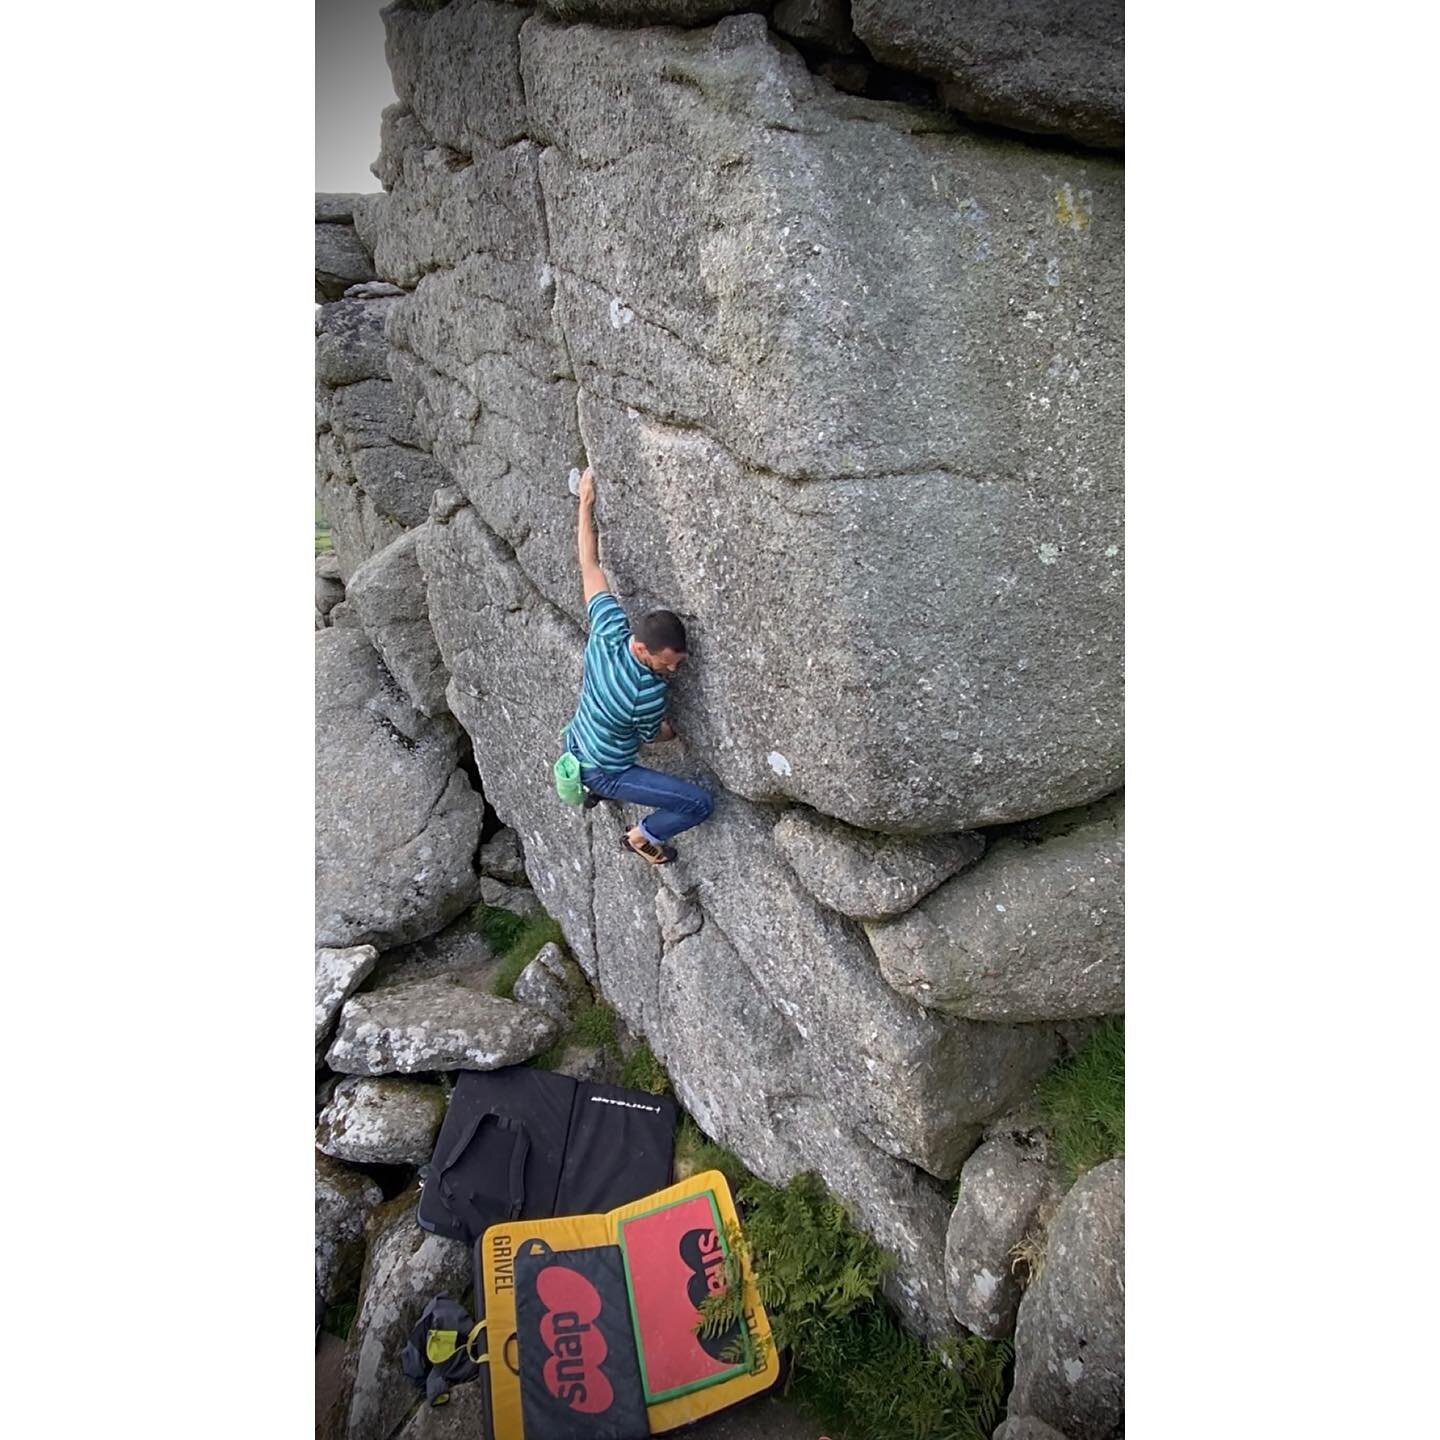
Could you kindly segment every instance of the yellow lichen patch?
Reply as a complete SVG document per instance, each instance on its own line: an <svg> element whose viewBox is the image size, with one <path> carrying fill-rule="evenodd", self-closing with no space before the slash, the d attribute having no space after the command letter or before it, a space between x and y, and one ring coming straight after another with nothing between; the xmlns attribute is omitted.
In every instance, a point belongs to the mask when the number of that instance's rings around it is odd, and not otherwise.
<svg viewBox="0 0 1440 1440"><path fill-rule="evenodd" d="M1091 216L1088 206L1091 199L1091 192L1083 190L1077 196L1071 185L1066 183L1056 193L1056 218L1062 228L1069 228L1077 232L1085 228L1090 224Z"/></svg>

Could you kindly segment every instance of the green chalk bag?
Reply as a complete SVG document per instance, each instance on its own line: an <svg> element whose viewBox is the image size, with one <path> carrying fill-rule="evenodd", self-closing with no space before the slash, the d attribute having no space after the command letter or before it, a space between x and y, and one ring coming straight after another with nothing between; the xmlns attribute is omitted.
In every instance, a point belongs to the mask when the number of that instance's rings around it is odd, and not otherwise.
<svg viewBox="0 0 1440 1440"><path fill-rule="evenodd" d="M566 750L555 763L553 769L555 788L561 801L570 805L582 805L584 798L584 791L581 779L581 767L579 761L573 754Z"/></svg>

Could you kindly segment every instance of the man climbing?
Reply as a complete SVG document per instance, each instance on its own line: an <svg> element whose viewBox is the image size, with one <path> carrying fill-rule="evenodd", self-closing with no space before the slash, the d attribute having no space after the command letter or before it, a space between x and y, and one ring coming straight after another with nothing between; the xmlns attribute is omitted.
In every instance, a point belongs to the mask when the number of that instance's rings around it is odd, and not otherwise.
<svg viewBox="0 0 1440 1440"><path fill-rule="evenodd" d="M599 562L594 517L594 476L588 465L581 477L577 548L590 631L584 654L582 688L578 708L566 731L566 746L581 764L581 783L593 796L658 808L623 835L620 844L656 866L674 861L677 853L667 842L679 833L703 822L714 808L710 795L696 784L634 763L640 744L677 738L666 713L668 683L687 658L686 632L680 619L667 609L649 611L633 629L611 592Z"/></svg>

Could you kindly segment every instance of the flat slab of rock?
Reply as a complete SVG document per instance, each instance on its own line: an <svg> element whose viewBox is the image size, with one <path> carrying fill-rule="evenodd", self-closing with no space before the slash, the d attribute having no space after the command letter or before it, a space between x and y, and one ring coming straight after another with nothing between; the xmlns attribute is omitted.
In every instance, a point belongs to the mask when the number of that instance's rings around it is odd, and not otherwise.
<svg viewBox="0 0 1440 1440"><path fill-rule="evenodd" d="M480 880L473 867L483 815L483 801L459 765L462 733L449 716L432 719L419 713L385 668L362 630L333 626L316 634L316 940L324 948L371 944L384 948L431 934L478 898Z"/></svg>
<svg viewBox="0 0 1440 1440"><path fill-rule="evenodd" d="M337 1085L317 1124L316 1145L319 1150L339 1160L355 1163L418 1165L428 1162L446 1109L447 1097L439 1085L387 1077L346 1078Z"/></svg>
<svg viewBox="0 0 1440 1440"><path fill-rule="evenodd" d="M486 1070L523 1062L546 1050L558 1037L559 1028L551 1017L528 1007L475 989L445 975L351 997L342 1011L336 1037L326 1057L329 1067L343 1074L367 1075L461 1069Z"/></svg>
<svg viewBox="0 0 1440 1440"><path fill-rule="evenodd" d="M374 969L380 953L373 945L317 949L315 959L315 1041L317 1048L323 1045L343 1004Z"/></svg>
<svg viewBox="0 0 1440 1440"><path fill-rule="evenodd" d="M1040 1225L1048 1220L1064 1191L1064 1179L1042 1136L1037 1134L1028 1145L1010 1134L987 1140L968 1158L961 1170L959 1198L948 1225L945 1259L947 1288L952 1313L963 1327L991 1339L1008 1339L1013 1333L1022 1287L1013 1252Z"/></svg>
<svg viewBox="0 0 1440 1440"><path fill-rule="evenodd" d="M853 918L876 919L904 913L948 878L978 860L985 850L985 836L971 832L918 838L891 836L856 829L810 811L795 809L786 813L773 830L776 847L795 871L802 884L823 904Z"/></svg>
<svg viewBox="0 0 1440 1440"><path fill-rule="evenodd" d="M1080 1178L1064 1200L1050 1226L1042 1271L1021 1300L1015 1340L1015 1382L1008 1406L1012 1415L1032 1415L1061 1431L1068 1440L1113 1440L1124 1432L1124 1158L1107 1161Z"/></svg>
<svg viewBox="0 0 1440 1440"><path fill-rule="evenodd" d="M358 567L352 575L344 593L360 619L360 623L388 670L418 710L428 717L449 714L445 694L449 676L439 651L428 614L425 582L416 554L422 526L406 533Z"/></svg>
<svg viewBox="0 0 1440 1440"><path fill-rule="evenodd" d="M348 1169L325 1154L316 1152L315 1235L316 1291L323 1305L331 1305L352 1291L358 1281L364 1257L364 1224L368 1215L382 1200L381 1188L368 1176Z"/></svg>
<svg viewBox="0 0 1440 1440"><path fill-rule="evenodd" d="M852 0L854 31L879 60L937 78L946 104L978 119L1030 132L1066 135L1091 146L1120 147L1124 139L1124 0Z"/></svg>
<svg viewBox="0 0 1440 1440"><path fill-rule="evenodd" d="M1124 1013L1124 800L1114 797L1086 810L1044 821L1034 827L1035 840L1017 835L995 842L980 864L946 882L907 914L892 921L868 923L865 929L885 977L894 988L929 1008L972 1019L1014 1022L1072 1019Z"/></svg>
<svg viewBox="0 0 1440 1440"><path fill-rule="evenodd" d="M415 1407L420 1396L403 1371L400 1358L409 1333L430 1299L443 1292L458 1297L470 1283L470 1253L465 1244L423 1231L417 1223L415 1202L393 1202L378 1215L370 1240L362 1283L361 1303L346 1347L337 1399L320 1434L321 1440L387 1440Z"/></svg>

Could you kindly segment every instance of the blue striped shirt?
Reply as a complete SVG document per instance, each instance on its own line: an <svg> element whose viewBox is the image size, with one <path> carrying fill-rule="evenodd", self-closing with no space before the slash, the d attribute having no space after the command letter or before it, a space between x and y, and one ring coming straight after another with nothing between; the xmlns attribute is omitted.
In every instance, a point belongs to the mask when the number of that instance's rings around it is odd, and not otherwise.
<svg viewBox="0 0 1440 1440"><path fill-rule="evenodd" d="M641 663L630 651L631 628L623 609L608 591L594 595L586 608L591 630L584 654L582 689L578 709L568 728L569 747L583 763L613 773L634 765L640 744L654 740L664 719L668 687L665 679Z"/></svg>

